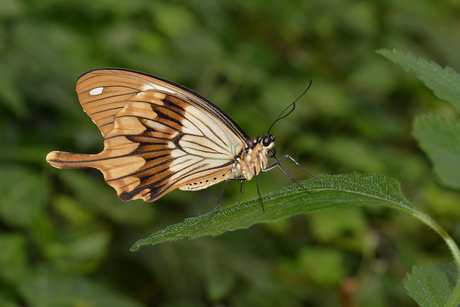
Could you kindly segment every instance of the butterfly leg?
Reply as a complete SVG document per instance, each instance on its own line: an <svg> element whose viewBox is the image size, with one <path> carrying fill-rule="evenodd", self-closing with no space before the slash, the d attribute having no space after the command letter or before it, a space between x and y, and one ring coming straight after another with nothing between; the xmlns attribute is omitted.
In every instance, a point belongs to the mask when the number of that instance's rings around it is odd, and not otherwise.
<svg viewBox="0 0 460 307"><path fill-rule="evenodd" d="M260 191L257 179L256 170L254 167L254 176L256 181L257 189L260 201L261 201L262 210L265 212L264 205L262 200ZM240 202L242 194L242 190L243 182L245 179L228 179L231 180L239 180L241 184L240 187L240 193L238 203L239 206Z"/></svg>
<svg viewBox="0 0 460 307"><path fill-rule="evenodd" d="M240 204L242 194L243 180L240 180L240 192L239 196L238 205Z"/></svg>
<svg viewBox="0 0 460 307"><path fill-rule="evenodd" d="M221 192L219 197L218 200L217 204L210 214L208 218L207 218L205 222L204 222L200 225L194 228L195 229L197 229L205 225L212 217L218 208L219 208L224 191L227 183L229 179L227 179L226 181L225 179L224 185Z"/></svg>
<svg viewBox="0 0 460 307"><path fill-rule="evenodd" d="M304 187L288 174L286 170L281 166L280 162L288 158L290 159L299 167L304 171L314 178L324 183L326 183L312 174L301 165L294 159L290 156L289 155L285 155L280 159L279 160L275 157L276 162L273 163L267 166L263 171L267 171L271 170L276 167L279 167L284 174L292 181L305 191L306 193L311 194L311 192L310 192L304 188Z"/></svg>
<svg viewBox="0 0 460 307"><path fill-rule="evenodd" d="M274 157L276 160L277 161L267 166L263 171L268 171L272 169L277 166L281 168L280 164L279 163L284 160L288 158L292 161L300 168L312 177L323 183L325 183L324 181L318 178L311 173L307 170L299 163L293 158L289 155L285 155L280 159L279 160L275 157Z"/></svg>
<svg viewBox="0 0 460 307"><path fill-rule="evenodd" d="M264 206L260 191L258 183L257 176L256 168L254 166L254 176L256 183L258 193L262 208L263 212L265 212Z"/></svg>

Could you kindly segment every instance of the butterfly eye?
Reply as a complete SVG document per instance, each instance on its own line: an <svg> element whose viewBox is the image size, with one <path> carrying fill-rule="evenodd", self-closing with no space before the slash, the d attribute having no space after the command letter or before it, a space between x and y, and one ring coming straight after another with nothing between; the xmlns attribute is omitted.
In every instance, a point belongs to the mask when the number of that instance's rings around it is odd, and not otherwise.
<svg viewBox="0 0 460 307"><path fill-rule="evenodd" d="M268 134L266 135L265 135L262 141L262 145L265 147L267 147L274 141L274 137L272 135Z"/></svg>
<svg viewBox="0 0 460 307"><path fill-rule="evenodd" d="M268 155L271 159L272 158L276 155L276 150L275 148L271 148L268 153Z"/></svg>

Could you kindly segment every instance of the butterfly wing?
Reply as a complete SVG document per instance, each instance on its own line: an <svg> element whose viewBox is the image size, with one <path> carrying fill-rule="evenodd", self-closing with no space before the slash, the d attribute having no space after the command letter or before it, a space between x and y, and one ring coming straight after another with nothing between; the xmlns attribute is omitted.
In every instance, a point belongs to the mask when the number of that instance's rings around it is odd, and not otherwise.
<svg viewBox="0 0 460 307"><path fill-rule="evenodd" d="M115 188L121 200L126 201L141 198L147 201L153 201L177 188L184 190L195 190L202 189L221 181L230 176L235 159L241 156L249 138L235 122L216 106L191 90L167 80L146 74L123 69L97 69L82 75L77 82L77 92L79 100L84 110L98 127L104 137L104 150L98 155L77 154L62 152L52 152L46 157L49 163L59 168L75 168L90 167L99 169L103 174L106 182Z"/></svg>

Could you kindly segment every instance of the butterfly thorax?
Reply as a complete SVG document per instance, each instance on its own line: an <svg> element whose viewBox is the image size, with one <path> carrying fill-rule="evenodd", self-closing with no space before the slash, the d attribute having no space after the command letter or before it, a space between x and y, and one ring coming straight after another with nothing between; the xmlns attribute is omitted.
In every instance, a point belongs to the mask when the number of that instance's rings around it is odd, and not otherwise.
<svg viewBox="0 0 460 307"><path fill-rule="evenodd" d="M265 169L268 163L268 159L272 156L268 153L274 150L274 141L275 139L273 135L267 133L267 135L253 139L251 143L247 146L241 156L242 157L237 158L231 172L230 178L235 179L240 179L251 180L253 176L259 174L260 171Z"/></svg>

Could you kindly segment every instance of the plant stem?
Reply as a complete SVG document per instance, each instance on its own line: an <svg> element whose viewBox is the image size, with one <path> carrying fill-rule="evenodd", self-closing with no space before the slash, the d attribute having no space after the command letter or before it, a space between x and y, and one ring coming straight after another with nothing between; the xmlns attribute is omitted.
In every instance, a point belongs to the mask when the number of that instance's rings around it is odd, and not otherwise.
<svg viewBox="0 0 460 307"><path fill-rule="evenodd" d="M437 223L431 217L420 211L415 210L407 207L403 209L415 217L422 221L440 235L446 243L450 250L453 256L458 269L460 270L460 251L457 245L448 233ZM456 307L460 301L460 280L459 280L449 300L446 305L446 307Z"/></svg>
<svg viewBox="0 0 460 307"><path fill-rule="evenodd" d="M452 294L452 295L446 305L448 307L455 307L457 306L459 301L460 301L460 282L458 282Z"/></svg>

